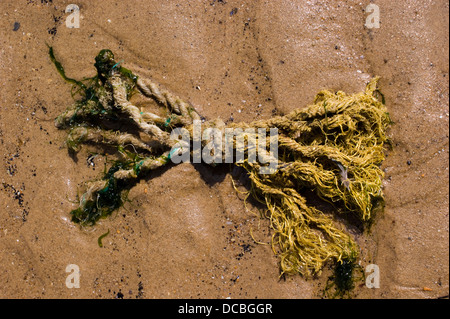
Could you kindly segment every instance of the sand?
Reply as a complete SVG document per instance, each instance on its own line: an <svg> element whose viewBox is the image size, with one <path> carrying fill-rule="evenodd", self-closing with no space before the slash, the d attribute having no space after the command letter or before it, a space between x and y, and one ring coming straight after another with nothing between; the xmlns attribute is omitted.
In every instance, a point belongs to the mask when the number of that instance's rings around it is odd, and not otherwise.
<svg viewBox="0 0 450 319"><path fill-rule="evenodd" d="M80 11L80 28L67 28L65 7L73 1L42 0L14 1L0 1L0 132L1 157L0 178L0 298L320 298L329 270L319 278L306 280L298 275L279 278L278 260L269 246L255 243L250 234L251 229L258 240L269 242L271 233L267 221L259 218L251 204L246 209L242 195L233 189L230 177L239 178L239 173L227 167L217 168L201 165L182 164L155 172L130 191L129 202L113 216L88 229L81 229L70 221L69 211L74 208L77 191L84 181L101 176L105 160L101 155L89 160L88 149L84 148L73 160L64 145L66 133L55 128L52 120L72 102L70 86L60 77L48 56L47 44L53 46L68 75L79 79L94 75L93 59L101 49L110 48L125 66L157 81L190 102L205 118L241 121L263 119L307 105L322 88L355 92L361 91L372 76L381 75L380 87L395 125L389 131L394 146L384 163L386 207L370 233L352 232L362 249L361 265L377 264L380 271L380 288L371 289L360 283L354 293L354 298L435 298L448 295L449 285L449 60L449 1L374 1L380 8L380 28L365 28L367 1L129 1L77 1ZM66 266L76 264L80 272L79 288L68 288ZM110 234L103 239L103 247L98 247L97 238L109 230Z"/></svg>

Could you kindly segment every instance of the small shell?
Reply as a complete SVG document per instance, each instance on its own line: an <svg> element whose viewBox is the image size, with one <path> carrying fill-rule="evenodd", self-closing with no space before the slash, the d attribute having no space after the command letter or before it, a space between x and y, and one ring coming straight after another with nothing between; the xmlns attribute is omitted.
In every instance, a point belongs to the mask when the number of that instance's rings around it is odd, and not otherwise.
<svg viewBox="0 0 450 319"><path fill-rule="evenodd" d="M348 169L346 168L340 163L334 160L333 160L338 166L341 171L340 173L341 177L341 181L342 185L348 189L350 188L350 184L351 182L348 178Z"/></svg>

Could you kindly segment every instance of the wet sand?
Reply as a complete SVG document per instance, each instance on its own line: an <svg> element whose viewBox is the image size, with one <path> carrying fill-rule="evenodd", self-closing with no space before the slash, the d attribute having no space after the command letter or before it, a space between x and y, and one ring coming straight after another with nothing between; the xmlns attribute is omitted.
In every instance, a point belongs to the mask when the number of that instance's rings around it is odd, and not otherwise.
<svg viewBox="0 0 450 319"><path fill-rule="evenodd" d="M0 170L0 298L319 298L326 281L328 268L320 278L307 280L297 275L279 279L278 261L270 246L255 243L249 231L260 241L269 242L271 234L267 220L261 220L232 187L232 169L183 164L155 172L129 191L129 202L111 218L103 220L93 228L83 230L71 222L69 213L74 207L77 191L84 181L98 177L103 171L104 157L98 156L90 163L88 149L84 147L75 160L69 156L64 144L66 133L55 128L53 121L72 101L69 84L62 79L49 59L47 44L52 46L69 76L80 79L94 75L94 58L101 49L110 48L124 66L152 78L190 102L205 118L236 122L263 119L307 105L322 88L355 92L361 91L372 76L381 75L380 86L394 124L390 131L393 147L384 163L386 207L370 234L352 231L362 250L361 265L378 264L380 271L380 289L370 289L362 285L355 289L355 298L435 298L448 295L449 283L449 103L449 29L448 1L374 1L380 8L380 28L367 29L364 25L368 13L364 11L369 1L138 1L78 1L81 16L79 28L67 29L65 8L71 1L42 0L16 1L0 1L0 142L2 160ZM66 288L66 266L75 263L80 269L80 288ZM109 230L100 249L96 239Z"/></svg>

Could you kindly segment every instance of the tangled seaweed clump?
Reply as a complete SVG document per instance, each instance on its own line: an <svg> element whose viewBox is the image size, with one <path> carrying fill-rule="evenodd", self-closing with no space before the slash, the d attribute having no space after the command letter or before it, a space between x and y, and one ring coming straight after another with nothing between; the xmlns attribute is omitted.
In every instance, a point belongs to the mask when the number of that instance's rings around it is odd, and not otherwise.
<svg viewBox="0 0 450 319"><path fill-rule="evenodd" d="M357 260L359 247L346 231L335 225L333 217L323 212L307 200L304 193L312 190L318 197L355 216L363 224L368 225L373 219L375 212L383 207L382 179L383 175L380 165L384 159L384 146L387 141L386 131L391 122L384 103L378 99L377 77L368 82L365 92L353 94L324 90L319 92L311 105L301 109L297 109L286 115L247 123L232 123L229 128L278 129L278 169L271 174L260 174L262 163L246 160L235 164L245 169L252 183L251 193L267 207L267 214L273 230L272 245L274 252L280 257L281 273L299 273L306 277L318 275L326 262L333 261L347 269ZM58 128L68 130L67 146L71 152L78 152L82 144L99 144L116 147L119 158L100 180L87 183L78 208L72 211L72 220L82 225L93 225L100 219L109 215L123 204L123 197L130 185L143 177L150 171L171 163L170 159L175 142L170 137L170 131L174 128L184 128L192 137L194 121L202 119L191 105L149 79L141 78L117 63L111 50L102 50L95 59L96 76L80 81L68 78L50 47L50 55L62 77L73 85L73 95L79 94L80 98L54 121ZM130 98L135 94L153 100L164 109L164 116L141 110L131 103ZM224 132L225 124L218 119L202 122L203 129L214 127ZM124 124L117 128L116 122Z"/></svg>

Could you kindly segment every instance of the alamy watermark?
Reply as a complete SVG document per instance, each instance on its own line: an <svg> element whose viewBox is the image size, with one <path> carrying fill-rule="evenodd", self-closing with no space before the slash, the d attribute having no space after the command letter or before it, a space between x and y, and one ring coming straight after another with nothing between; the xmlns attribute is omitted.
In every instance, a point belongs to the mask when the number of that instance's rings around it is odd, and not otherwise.
<svg viewBox="0 0 450 319"><path fill-rule="evenodd" d="M66 282L65 280L66 287L70 289L75 288L80 288L80 269L78 265L74 264L68 264L66 268L66 272L71 274L69 274L66 278Z"/></svg>
<svg viewBox="0 0 450 319"><path fill-rule="evenodd" d="M369 29L380 28L380 9L378 5L371 3L365 7L365 12L370 14L366 17L365 26ZM80 28L80 9L78 5L74 4L68 4L64 12L71 14L66 17L66 28Z"/></svg>
<svg viewBox="0 0 450 319"><path fill-rule="evenodd" d="M366 276L367 274L365 284L367 288L372 288L370 289L376 288L380 288L380 273L379 266L375 264L370 264L365 267Z"/></svg>
<svg viewBox="0 0 450 319"><path fill-rule="evenodd" d="M66 7L65 12L68 13L72 13L66 17L66 27L69 28L80 28L80 9L78 5L74 4L70 4Z"/></svg>
<svg viewBox="0 0 450 319"><path fill-rule="evenodd" d="M171 133L171 139L177 141L171 150L169 156L173 163L178 164L182 162L190 162L191 158L191 144L192 146L192 163L199 163L203 162L209 164L232 163L243 163L245 159L250 163L257 163L261 165L259 172L261 174L274 174L278 166L278 128L272 128L268 129L262 128L226 128L222 129L210 127L202 130L202 122L199 120L195 120L193 124L192 144L190 134L188 130L184 128L176 128ZM269 151L266 149L269 145ZM247 159L244 158L247 153Z"/></svg>
<svg viewBox="0 0 450 319"><path fill-rule="evenodd" d="M380 9L378 5L372 3L368 5L367 6L365 10L366 12L371 13L367 16L366 20L365 25L368 29L379 28L380 28Z"/></svg>

